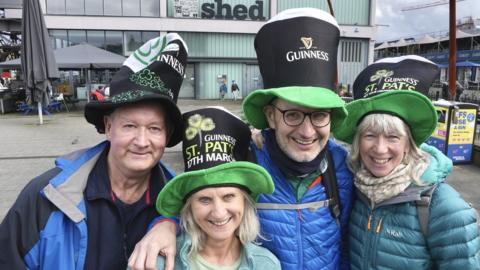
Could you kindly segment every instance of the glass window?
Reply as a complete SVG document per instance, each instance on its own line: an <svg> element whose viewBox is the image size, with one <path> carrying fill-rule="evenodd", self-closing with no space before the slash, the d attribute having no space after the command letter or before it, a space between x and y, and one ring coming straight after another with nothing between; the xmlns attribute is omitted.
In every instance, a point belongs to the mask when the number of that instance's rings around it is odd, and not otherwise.
<svg viewBox="0 0 480 270"><path fill-rule="evenodd" d="M66 14L79 15L84 15L85 11L84 10L84 0L66 0Z"/></svg>
<svg viewBox="0 0 480 270"><path fill-rule="evenodd" d="M68 34L69 46L71 46L79 44L87 41L86 38L86 31L84 30L68 30Z"/></svg>
<svg viewBox="0 0 480 270"><path fill-rule="evenodd" d="M47 14L65 14L65 0L47 0L46 4Z"/></svg>
<svg viewBox="0 0 480 270"><path fill-rule="evenodd" d="M85 0L85 14L88 15L103 15L103 1L95 0Z"/></svg>
<svg viewBox="0 0 480 270"><path fill-rule="evenodd" d="M88 30L87 33L87 42L91 45L104 49L105 47L105 32L103 31L98 31Z"/></svg>
<svg viewBox="0 0 480 270"><path fill-rule="evenodd" d="M143 44L142 41L141 36L141 32L135 31L125 31L124 34L125 54L123 55L129 55Z"/></svg>
<svg viewBox="0 0 480 270"><path fill-rule="evenodd" d="M108 81L106 77L106 73L105 70L91 70L91 74L90 72L91 78L91 83L96 84L104 84L108 83Z"/></svg>
<svg viewBox="0 0 480 270"><path fill-rule="evenodd" d="M146 32L142 32L142 44L146 43L149 40L155 38L159 36L159 32L150 32L144 31Z"/></svg>
<svg viewBox="0 0 480 270"><path fill-rule="evenodd" d="M52 44L53 49L56 49L66 47L68 46L68 39L67 30L49 30L49 33Z"/></svg>
<svg viewBox="0 0 480 270"><path fill-rule="evenodd" d="M123 39L123 35L121 31L105 31L105 39L106 37L105 48L106 50L120 55L123 55L123 48L122 43Z"/></svg>
<svg viewBox="0 0 480 270"><path fill-rule="evenodd" d="M141 0L140 4L141 8L141 16L150 17L159 17L160 15L160 9L159 0Z"/></svg>
<svg viewBox="0 0 480 270"><path fill-rule="evenodd" d="M104 15L121 16L122 14L122 1L120 0L104 0Z"/></svg>
<svg viewBox="0 0 480 270"><path fill-rule="evenodd" d="M123 16L140 16L140 0L123 0Z"/></svg>

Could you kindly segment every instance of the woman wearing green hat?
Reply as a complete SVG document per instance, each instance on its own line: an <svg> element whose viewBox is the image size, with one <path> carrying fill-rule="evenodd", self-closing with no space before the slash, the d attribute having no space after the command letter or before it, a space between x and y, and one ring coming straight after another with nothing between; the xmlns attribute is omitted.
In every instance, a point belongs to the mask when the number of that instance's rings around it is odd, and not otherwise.
<svg viewBox="0 0 480 270"><path fill-rule="evenodd" d="M186 128L182 147L185 165L185 172L172 179L161 191L157 199L157 209L164 217L180 216L183 233L177 239L177 248L174 269L280 269L280 262L270 251L253 243L259 235L260 226L255 209L255 202L260 193L271 194L274 190L273 182L267 171L260 166L246 161L249 153L250 129L245 123L231 113L220 107L211 107L189 112L183 115ZM164 257L158 256L157 269L164 269Z"/></svg>
<svg viewBox="0 0 480 270"><path fill-rule="evenodd" d="M476 211L450 186L443 182L452 169L452 161L430 145L422 145L435 129L437 121L436 111L429 99L421 93L426 93L439 72L435 64L417 55L382 59L369 66L359 74L354 84L354 101L347 105L348 117L342 128L334 134L337 138L353 145L348 160L349 166L355 174L354 182L357 196L351 216L349 229L350 261L352 269L480 269L480 242Z"/></svg>

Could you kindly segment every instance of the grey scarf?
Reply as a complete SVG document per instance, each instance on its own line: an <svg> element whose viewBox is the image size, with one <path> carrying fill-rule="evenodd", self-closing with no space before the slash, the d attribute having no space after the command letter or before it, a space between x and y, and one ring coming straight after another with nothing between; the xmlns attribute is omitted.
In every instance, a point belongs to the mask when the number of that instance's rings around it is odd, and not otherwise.
<svg viewBox="0 0 480 270"><path fill-rule="evenodd" d="M355 176L354 184L364 195L370 199L372 206L395 196L401 193L412 183L412 179L417 179L425 170L428 166L428 162L425 162L422 158L417 162L411 162L407 164L400 163L390 174L383 177L376 177L370 173L367 169L362 166Z"/></svg>

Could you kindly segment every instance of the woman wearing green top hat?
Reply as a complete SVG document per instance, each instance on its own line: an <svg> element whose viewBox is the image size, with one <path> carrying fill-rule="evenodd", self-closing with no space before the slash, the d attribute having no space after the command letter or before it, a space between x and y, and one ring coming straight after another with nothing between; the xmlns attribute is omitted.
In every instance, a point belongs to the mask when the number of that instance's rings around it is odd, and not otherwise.
<svg viewBox="0 0 480 270"><path fill-rule="evenodd" d="M443 181L452 170L452 161L432 147L422 144L433 132L437 123L437 115L434 107L425 94L438 73L438 69L435 64L418 55L382 59L369 66L359 74L354 84L354 101L347 105L348 117L342 128L334 134L337 138L353 145L348 160L349 166L355 174L354 182L357 196L351 216L349 229L350 259L352 269L480 269L480 241L475 210L466 203L455 190Z"/></svg>
<svg viewBox="0 0 480 270"><path fill-rule="evenodd" d="M157 209L164 217L180 216L183 233L177 239L177 249L175 261L175 269L280 269L280 262L270 251L253 243L259 235L260 226L255 210L254 204L260 193L271 194L274 190L273 182L267 171L260 166L246 161L249 153L250 130L248 126L231 113L220 107L211 107L189 112L183 115L186 128L182 147L185 166L185 173L179 175L170 181L160 193L157 199ZM158 256L157 269L164 269L164 257Z"/></svg>

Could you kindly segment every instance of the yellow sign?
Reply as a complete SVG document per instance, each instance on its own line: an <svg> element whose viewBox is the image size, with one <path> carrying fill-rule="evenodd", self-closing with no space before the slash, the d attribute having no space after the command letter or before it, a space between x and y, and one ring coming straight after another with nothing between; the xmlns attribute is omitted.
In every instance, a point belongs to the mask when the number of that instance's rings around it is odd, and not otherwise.
<svg viewBox="0 0 480 270"><path fill-rule="evenodd" d="M438 118L437 128L435 130L432 135L432 137L446 141L447 129L448 117L448 108L444 107L435 106L437 112Z"/></svg>
<svg viewBox="0 0 480 270"><path fill-rule="evenodd" d="M56 92L59 93L70 93L70 85L68 83L64 83L62 84L58 84L56 87Z"/></svg>
<svg viewBox="0 0 480 270"><path fill-rule="evenodd" d="M472 144L474 136L475 129L476 115L475 116L476 110L474 109L459 109L456 113L453 109L451 112L453 118L455 113L456 114L457 122L455 123L451 122L450 126L450 130L448 142L450 144Z"/></svg>

